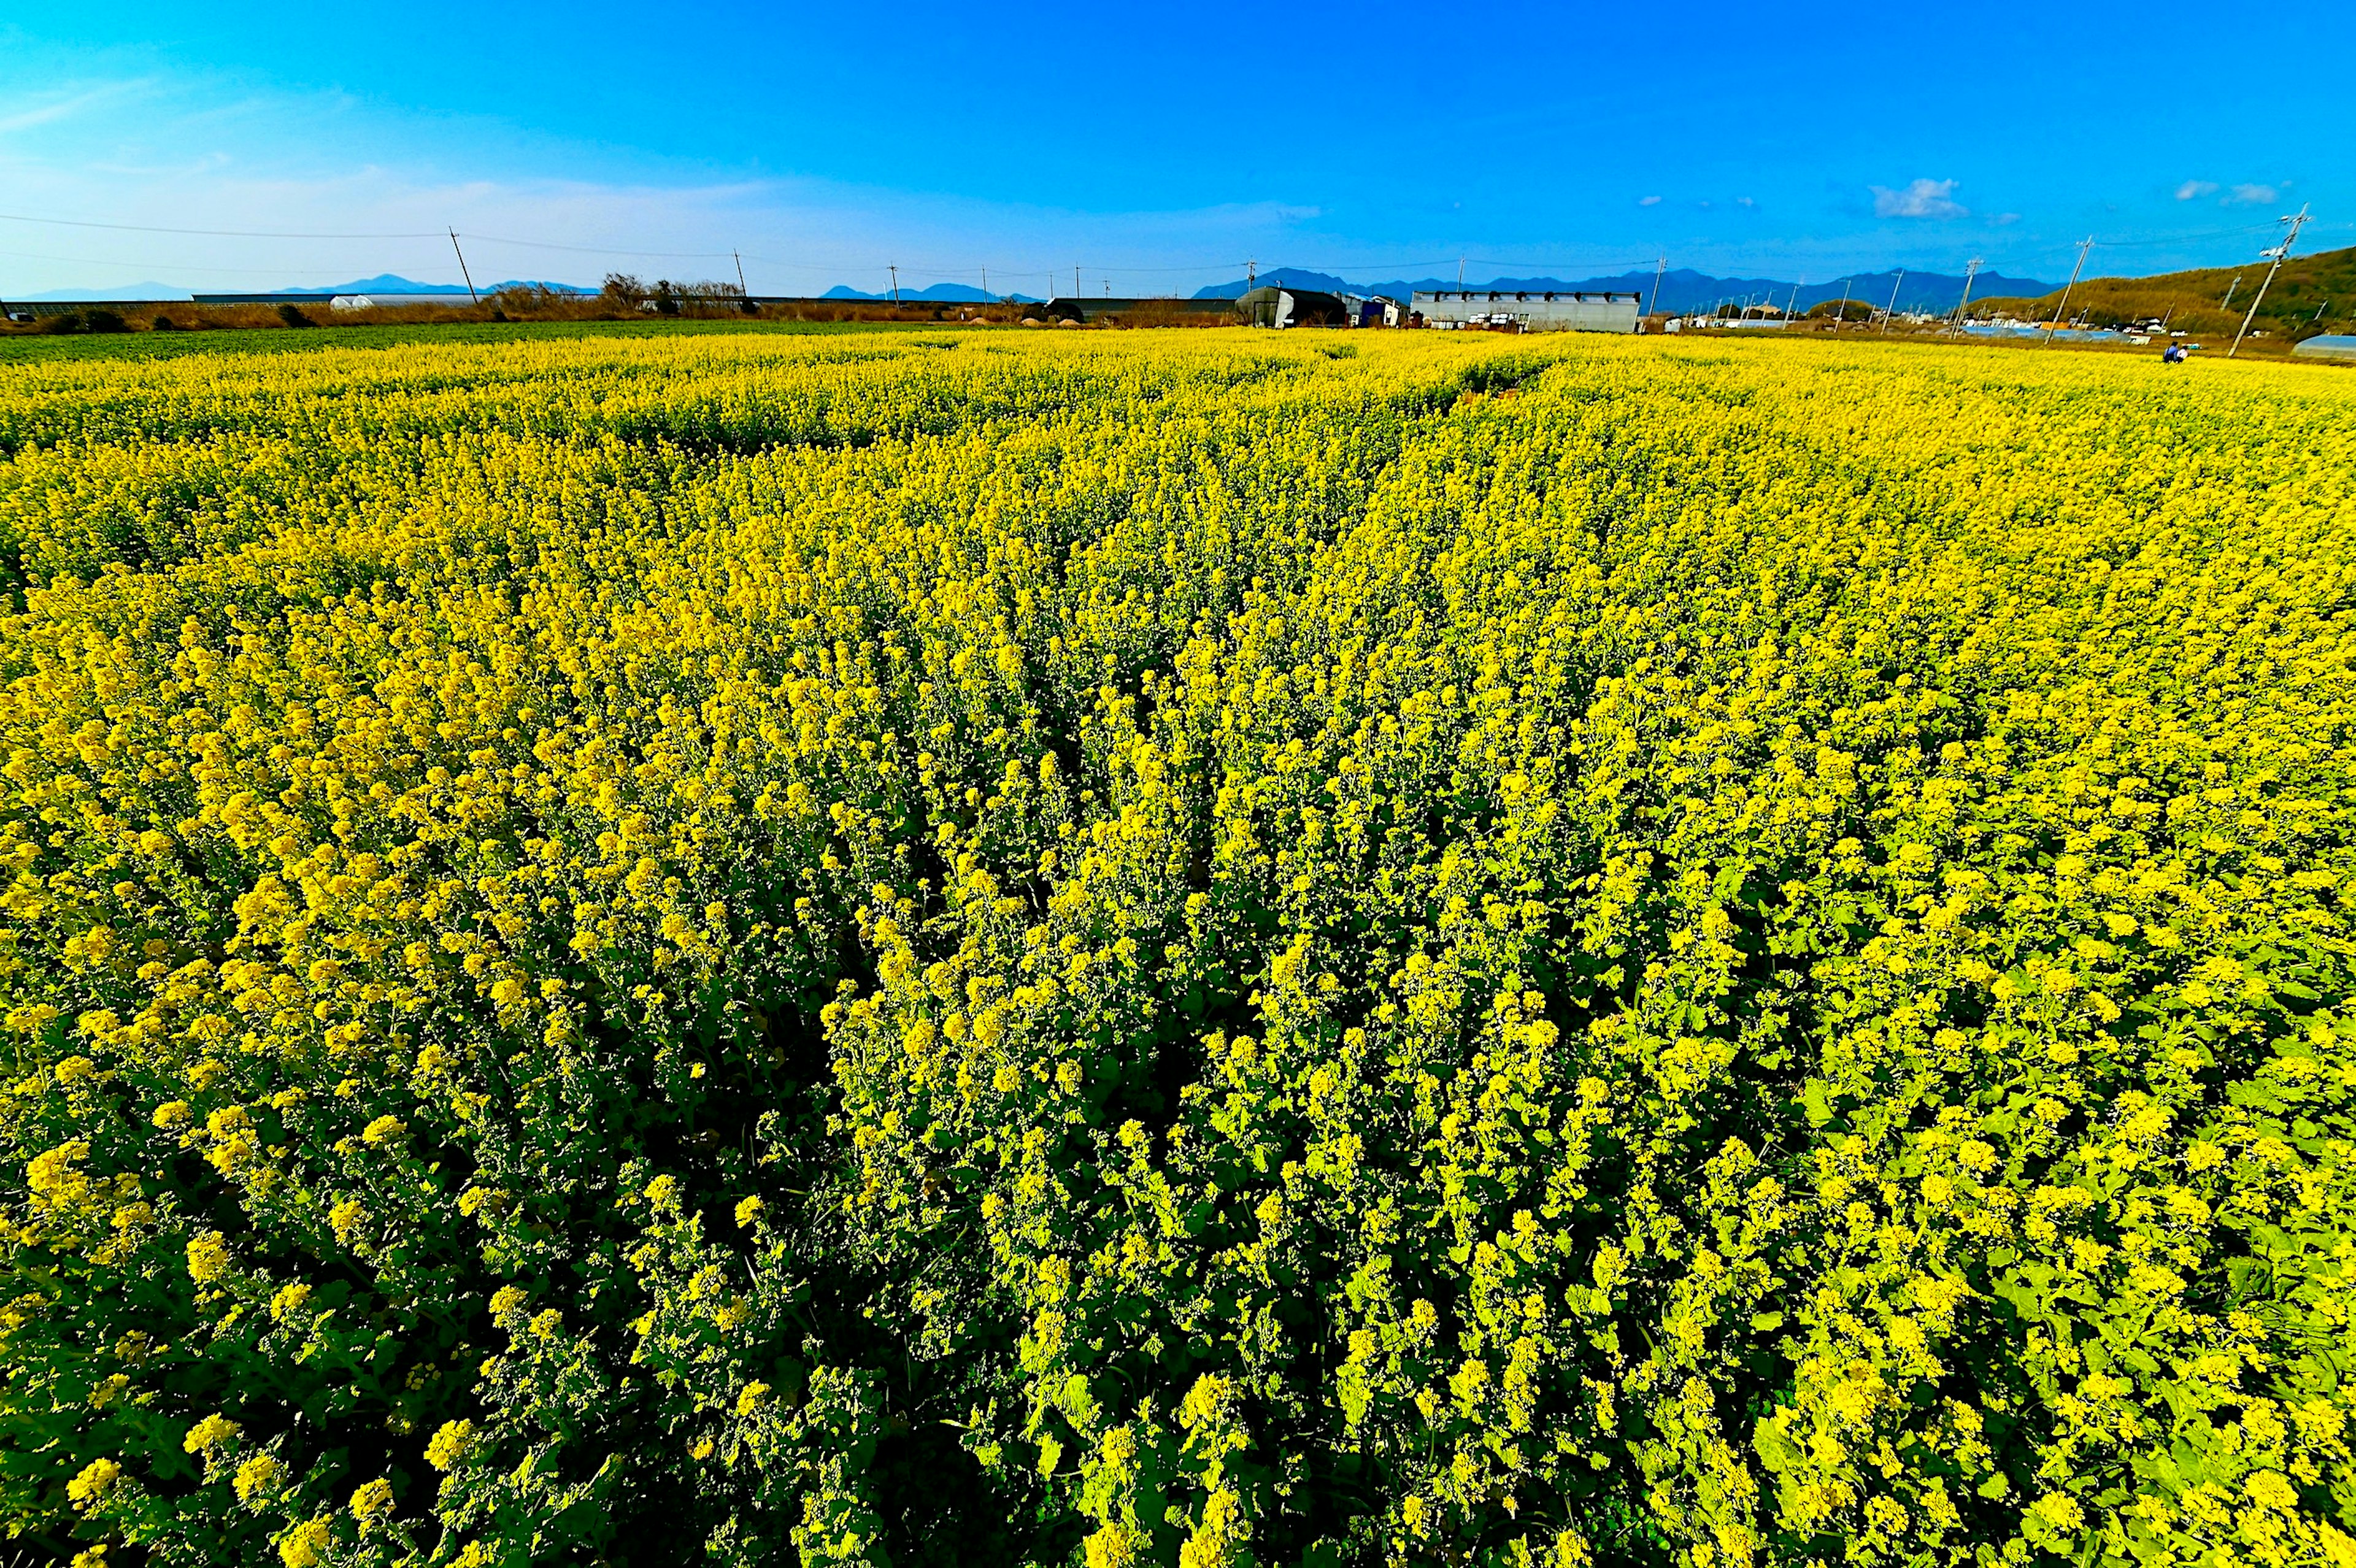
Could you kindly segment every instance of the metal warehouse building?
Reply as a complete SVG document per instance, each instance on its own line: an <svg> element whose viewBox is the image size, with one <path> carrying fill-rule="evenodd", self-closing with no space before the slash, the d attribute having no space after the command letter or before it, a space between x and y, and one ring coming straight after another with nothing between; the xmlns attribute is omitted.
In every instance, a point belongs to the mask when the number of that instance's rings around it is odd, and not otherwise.
<svg viewBox="0 0 2356 1568"><path fill-rule="evenodd" d="M1430 325L1488 326L1517 326L1526 331L1568 330L1634 334L1639 328L1644 296L1637 293L1550 292L1477 290L1415 292L1410 305Z"/></svg>
<svg viewBox="0 0 2356 1568"><path fill-rule="evenodd" d="M1352 315L1348 303L1340 295L1270 284L1255 287L1235 301L1235 312L1247 325L1280 328L1297 326L1343 326L1350 324Z"/></svg>

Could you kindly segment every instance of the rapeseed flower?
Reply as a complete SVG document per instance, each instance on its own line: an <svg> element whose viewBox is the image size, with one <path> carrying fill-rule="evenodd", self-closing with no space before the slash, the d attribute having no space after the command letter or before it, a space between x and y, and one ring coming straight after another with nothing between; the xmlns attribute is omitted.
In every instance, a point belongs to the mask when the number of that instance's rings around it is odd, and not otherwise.
<svg viewBox="0 0 2356 1568"><path fill-rule="evenodd" d="M2103 1555L2158 1563L2338 1562L2356 1520L2356 1403L2323 1350L2345 1340L2355 1093L2351 383L2319 368L2220 367L2158 385L2128 360L1873 345L1376 335L909 334L579 338L20 364L0 389L0 1011L11 1031L0 1241L20 1288L0 1307L0 1435L51 1467L4 1522L58 1536L113 1498L155 1412L213 1409L130 1512L155 1553L391 1563L396 1492L463 1562L708 1520L715 1559L907 1557L939 1541L1116 1563L1430 1554L1574 1565L1626 1549L1703 1564Z"/></svg>

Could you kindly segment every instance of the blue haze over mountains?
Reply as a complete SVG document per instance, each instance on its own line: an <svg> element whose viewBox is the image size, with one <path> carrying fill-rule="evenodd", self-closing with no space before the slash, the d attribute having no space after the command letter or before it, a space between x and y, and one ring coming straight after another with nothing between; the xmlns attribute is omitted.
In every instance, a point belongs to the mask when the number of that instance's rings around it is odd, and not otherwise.
<svg viewBox="0 0 2356 1568"><path fill-rule="evenodd" d="M1634 292L1644 294L1648 307L1685 315L1724 302L1785 305L1796 293L1797 310L1847 296L1879 307L1889 306L1895 288L1898 310L1952 311L1962 297L1964 275L1894 270L1804 283L1790 279L1715 277L1688 269L1671 269L1660 277L1658 304L1654 303L1655 273L1650 270L1568 281L1549 277L1468 279L1463 286L1473 291L1522 292ZM1355 283L1330 274L1291 268L1261 271L1258 282L1319 292L1384 295L1405 302L1413 292L1457 289L1453 277ZM1973 279L1972 299L2043 295L2060 285L1985 271ZM1243 293L1247 283L1241 278L1198 291L1195 298L1231 296Z"/></svg>
<svg viewBox="0 0 2356 1568"><path fill-rule="evenodd" d="M1964 281L1961 274L1887 271L1801 284L1791 279L1716 277L1688 269L1671 269L1660 279L1659 310L1688 314L1721 302L1786 304L1796 287L1798 309L1849 295L1879 307L1888 307L1895 288L1899 310L1949 311L1959 302ZM1387 296L1405 302L1414 291L1454 290L1453 278L1357 282L1308 269L1280 267L1259 272L1258 282L1317 292ZM1653 308L1654 273L1648 271L1568 281L1548 277L1467 280L1466 288L1504 292L1638 292ZM2060 285L1985 271L1973 281L1973 298L2043 295ZM924 290L902 289L902 303L976 303L998 296L1029 303L1032 295L991 296L970 284L939 283ZM1234 297L1246 292L1247 280L1238 278L1196 290L1194 299ZM892 298L888 293L866 293L838 284L821 298L876 303Z"/></svg>
<svg viewBox="0 0 2356 1568"><path fill-rule="evenodd" d="M467 297L469 291L464 284L417 282L397 274L384 273L340 283L290 285L279 292L290 293L385 294ZM67 289L15 296L27 303L120 300L161 303L191 299L190 291L182 285L144 283L106 289ZM478 292L486 296L501 289L543 287L563 292L594 293L596 289L535 280L506 280L478 285Z"/></svg>
<svg viewBox="0 0 2356 1568"><path fill-rule="evenodd" d="M1794 280L1717 277L1683 268L1670 270L1661 278L1658 303L1653 302L1654 275L1649 270L1572 280L1541 277L1467 280L1466 288L1506 292L1634 292L1645 295L1647 306L1679 314L1701 310L1721 302L1784 304L1794 297ZM1797 309L1848 296L1878 307L1889 305L1895 286L1899 310L1952 310L1962 296L1962 274L1886 271L1797 284ZM1258 282L1310 291L1388 296L1404 302L1414 291L1453 290L1453 278L1357 282L1307 269L1279 267L1258 272ZM390 273L338 284L309 285L288 292L466 296L463 285L421 283ZM902 289L901 302L916 304L981 303L995 298L1033 303L1031 294L989 295L972 284L942 282L921 290ZM2060 285L1984 272L1973 281L1973 298L2043 295ZM50 301L106 298L186 299L187 291L156 285L155 292L58 291L27 298ZM867 303L888 301L889 292L870 293L836 284L819 298ZM1239 296L1247 282L1239 278L1195 291L1197 299ZM480 285L485 296L501 287L534 285L519 281ZM550 283L537 285L594 293L594 289Z"/></svg>

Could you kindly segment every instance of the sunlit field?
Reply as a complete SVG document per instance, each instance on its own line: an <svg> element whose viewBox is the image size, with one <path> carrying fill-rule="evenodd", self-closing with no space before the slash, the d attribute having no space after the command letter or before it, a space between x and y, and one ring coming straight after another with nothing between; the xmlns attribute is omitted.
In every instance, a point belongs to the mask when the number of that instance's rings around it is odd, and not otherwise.
<svg viewBox="0 0 2356 1568"><path fill-rule="evenodd" d="M940 331L462 341L16 362L0 372L0 996L12 1061L0 1114L0 1520L61 1562L194 1565L1183 1564L2356 1564L2356 377L2319 369L1889 344L1333 333Z"/></svg>

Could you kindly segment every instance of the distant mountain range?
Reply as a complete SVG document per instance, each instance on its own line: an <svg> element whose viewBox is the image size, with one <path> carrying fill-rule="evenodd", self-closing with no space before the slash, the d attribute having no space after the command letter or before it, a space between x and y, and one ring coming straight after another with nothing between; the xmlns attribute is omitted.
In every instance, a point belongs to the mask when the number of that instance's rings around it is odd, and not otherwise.
<svg viewBox="0 0 2356 1568"><path fill-rule="evenodd" d="M6 296L11 302L23 304L109 300L187 301L191 297L189 291L180 286L150 282L143 282L105 289L62 289L30 294Z"/></svg>
<svg viewBox="0 0 2356 1568"><path fill-rule="evenodd" d="M1951 311L1962 297L1963 275L1933 272L1885 271L1815 283L1774 279L1719 277L1683 268L1670 270L1659 278L1657 301L1654 297L1655 273L1646 271L1568 281L1548 277L1467 280L1463 286L1475 291L1575 293L1633 292L1645 295L1647 308L1686 315L1719 304L1765 304L1802 310L1847 296L1888 308L1894 295L1899 311ZM1312 291L1386 296L1406 302L1415 291L1455 291L1456 280L1440 278L1361 283L1303 269L1278 268L1259 272L1258 282ZM1983 271L1972 282L1973 297L2034 296L2050 292L2055 285ZM1233 297L1246 292L1246 279L1199 289L1196 298Z"/></svg>
<svg viewBox="0 0 2356 1568"><path fill-rule="evenodd" d="M397 274L382 273L369 278L332 284L293 285L281 292L303 293L330 293L343 294L380 293L465 297L469 292L464 284L421 283ZM104 289L67 289L15 297L27 304L105 300L185 301L192 297L187 288L150 281ZM483 295L509 287L545 287L565 293L593 293L597 291L572 284L529 280L509 280L477 286Z"/></svg>
<svg viewBox="0 0 2356 1568"><path fill-rule="evenodd" d="M985 303L1010 299L1018 303L1039 303L1032 296L1022 294L990 294L972 285L944 282L921 290L902 289L897 298L903 303ZM890 292L863 293L838 283L819 297L823 299L864 302L886 302L894 298Z"/></svg>
<svg viewBox="0 0 2356 1568"><path fill-rule="evenodd" d="M1719 304L1770 304L1800 309L1848 295L1883 308L1893 299L1901 311L1947 311L1960 300L1964 280L1960 274L1886 271L1818 282L1715 276L1683 268L1669 271L1660 279L1657 301L1653 272L1641 271L1574 280L1543 277L1467 280L1468 289L1519 292L1634 292L1645 295L1647 307L1687 314ZM1308 269L1277 267L1258 273L1258 282L1307 290L1407 299L1417 291L1454 290L1454 279L1432 278L1359 283ZM385 273L339 283L291 289L290 293L381 293L465 297L464 284L422 282ZM97 300L187 300L188 290L145 282L108 290L61 290L18 297L26 303ZM962 304L1010 298L1019 303L1036 303L1029 294L990 295L969 283L944 283L899 292L902 303ZM2040 296L2051 293L2056 284L1983 272L1973 281L1973 298ZM544 287L572 293L595 293L579 285L528 279L477 285L482 295L508 287ZM892 299L890 292L868 293L838 284L819 298L878 304ZM1198 289L1194 298L1235 297L1247 291L1245 279Z"/></svg>
<svg viewBox="0 0 2356 1568"><path fill-rule="evenodd" d="M380 293L426 295L466 295L471 291L463 284L420 283L397 274L385 273L341 283L291 289L285 292L326 292L342 294ZM507 280L476 286L480 293L486 295L507 288L543 288L564 293L593 294L597 289L544 280Z"/></svg>

